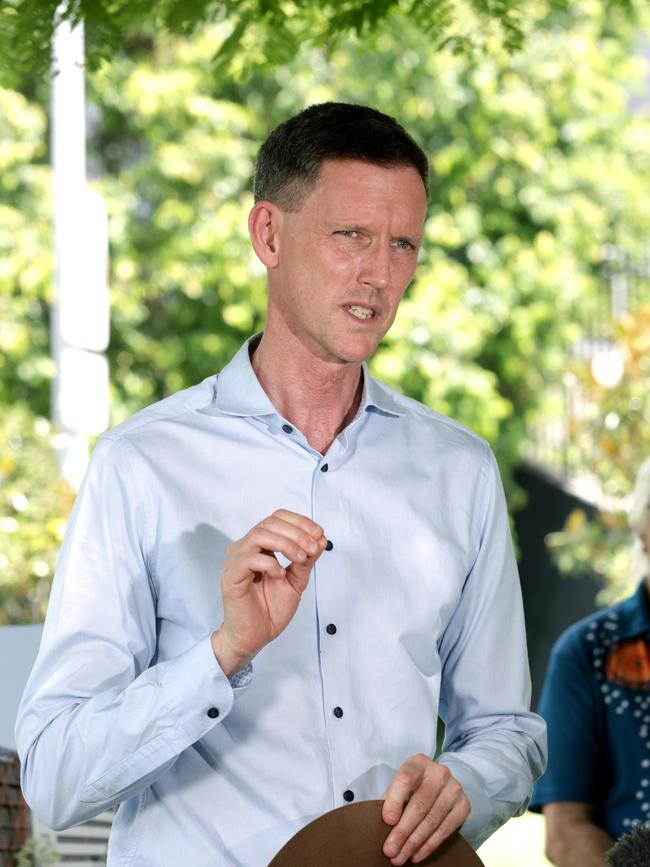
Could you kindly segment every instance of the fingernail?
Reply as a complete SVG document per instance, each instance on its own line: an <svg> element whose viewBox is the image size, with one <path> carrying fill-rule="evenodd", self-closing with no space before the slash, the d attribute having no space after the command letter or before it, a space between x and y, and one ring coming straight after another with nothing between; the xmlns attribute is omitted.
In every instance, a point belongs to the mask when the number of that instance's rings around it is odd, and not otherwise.
<svg viewBox="0 0 650 867"><path fill-rule="evenodd" d="M396 855L399 850L399 846L393 842L389 842L385 848L385 852L388 857L392 857Z"/></svg>

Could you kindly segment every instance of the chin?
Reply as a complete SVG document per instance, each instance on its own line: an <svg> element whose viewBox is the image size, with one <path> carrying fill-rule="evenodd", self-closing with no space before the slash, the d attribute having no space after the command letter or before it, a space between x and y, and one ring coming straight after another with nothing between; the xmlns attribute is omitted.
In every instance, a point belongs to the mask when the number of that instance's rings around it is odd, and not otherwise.
<svg viewBox="0 0 650 867"><path fill-rule="evenodd" d="M373 354L377 348L377 344L372 344L371 346L355 347L348 347L338 354L342 361L349 363L361 363L368 360Z"/></svg>
<svg viewBox="0 0 650 867"><path fill-rule="evenodd" d="M383 335L371 335L369 334L362 338L352 339L342 339L339 345L340 351L340 357L347 361L359 363L368 360L375 352Z"/></svg>

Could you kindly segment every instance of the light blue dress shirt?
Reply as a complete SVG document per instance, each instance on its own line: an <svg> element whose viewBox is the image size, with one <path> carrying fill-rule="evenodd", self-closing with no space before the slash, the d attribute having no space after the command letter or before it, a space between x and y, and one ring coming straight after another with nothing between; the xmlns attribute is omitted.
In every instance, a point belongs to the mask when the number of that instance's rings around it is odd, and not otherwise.
<svg viewBox="0 0 650 867"><path fill-rule="evenodd" d="M44 822L60 830L121 802L109 842L110 867L264 866L291 835L319 814L354 800L379 798L403 760L414 754L434 755L438 713L447 722L442 761L464 787L473 808L462 832L475 847L511 814L522 811L545 761L545 727L529 709L529 679L520 590L498 470L487 444L458 424L373 380L364 366L364 393L356 416L323 457L273 407L253 373L247 343L222 372L139 413L100 439L70 520L55 577L41 648L19 711L17 731L25 797ZM228 544L279 507L305 514L321 524L334 547L320 556L292 622L232 684L221 671L211 650L210 633L221 624L220 573Z"/></svg>

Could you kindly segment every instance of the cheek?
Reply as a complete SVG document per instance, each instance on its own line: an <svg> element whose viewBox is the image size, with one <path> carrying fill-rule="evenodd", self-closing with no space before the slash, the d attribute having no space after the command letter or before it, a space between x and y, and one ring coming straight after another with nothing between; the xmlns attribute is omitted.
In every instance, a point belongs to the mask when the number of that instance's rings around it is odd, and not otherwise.
<svg viewBox="0 0 650 867"><path fill-rule="evenodd" d="M399 271L400 284L402 287L402 293L406 289L413 279L415 275L416 266L417 262L409 258L409 261L401 264Z"/></svg>
<svg viewBox="0 0 650 867"><path fill-rule="evenodd" d="M330 253L322 257L322 264L327 273L340 281L345 281L357 273L360 269L359 257L347 252L338 252L336 253Z"/></svg>

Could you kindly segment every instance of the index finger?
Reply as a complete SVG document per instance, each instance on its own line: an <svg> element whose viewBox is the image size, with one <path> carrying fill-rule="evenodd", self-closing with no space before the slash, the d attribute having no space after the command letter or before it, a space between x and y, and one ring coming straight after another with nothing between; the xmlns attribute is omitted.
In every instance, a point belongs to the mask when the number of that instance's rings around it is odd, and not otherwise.
<svg viewBox="0 0 650 867"><path fill-rule="evenodd" d="M399 820L403 812L404 807L422 776L422 771L407 761L395 774L383 796L384 802L382 809L382 818L388 825L395 825Z"/></svg>
<svg viewBox="0 0 650 867"><path fill-rule="evenodd" d="M303 530L316 540L320 539L324 534L324 529L318 524L308 517L304 515L285 509L277 509L272 516L286 522Z"/></svg>

